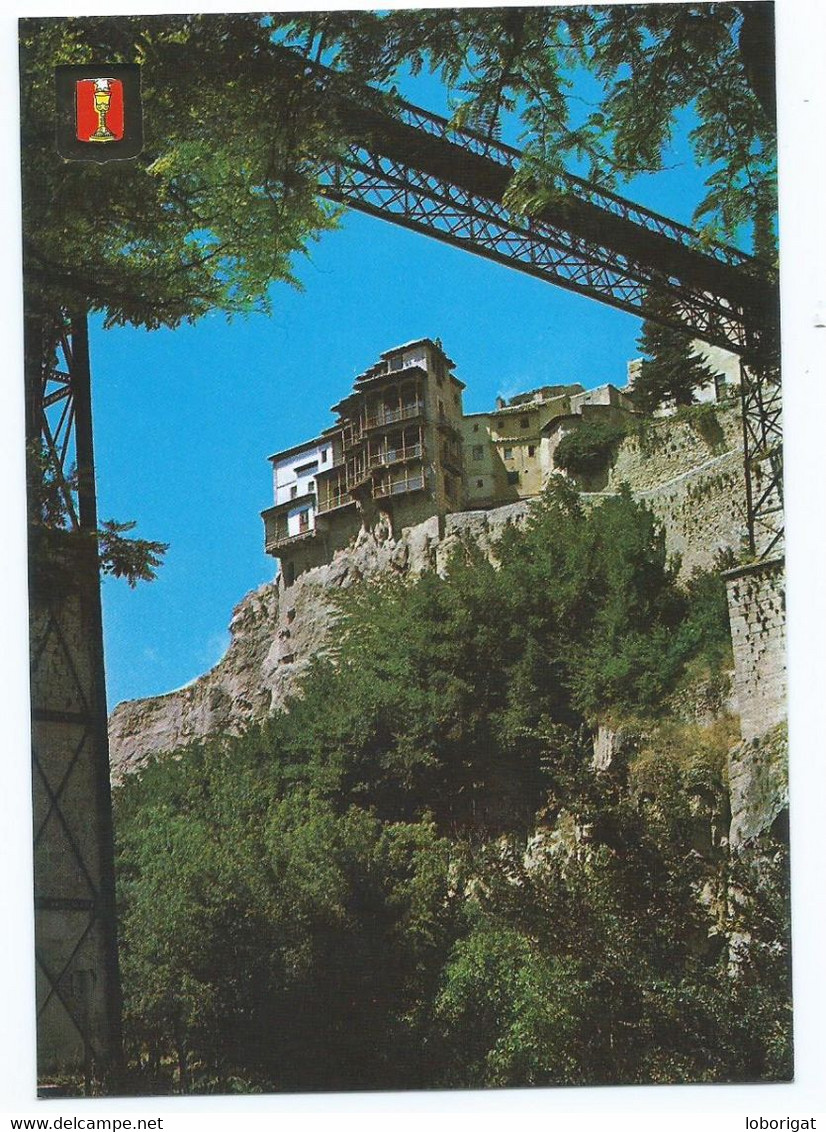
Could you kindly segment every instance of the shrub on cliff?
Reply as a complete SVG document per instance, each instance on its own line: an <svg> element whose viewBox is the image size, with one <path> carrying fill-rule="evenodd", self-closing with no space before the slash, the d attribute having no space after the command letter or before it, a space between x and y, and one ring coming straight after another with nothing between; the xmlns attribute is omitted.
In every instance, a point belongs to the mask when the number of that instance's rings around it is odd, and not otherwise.
<svg viewBox="0 0 826 1132"><path fill-rule="evenodd" d="M595 474L604 470L614 455L617 447L628 431L625 425L620 423L596 420L587 420L563 436L554 452L554 462L557 467L574 475L586 476Z"/></svg>

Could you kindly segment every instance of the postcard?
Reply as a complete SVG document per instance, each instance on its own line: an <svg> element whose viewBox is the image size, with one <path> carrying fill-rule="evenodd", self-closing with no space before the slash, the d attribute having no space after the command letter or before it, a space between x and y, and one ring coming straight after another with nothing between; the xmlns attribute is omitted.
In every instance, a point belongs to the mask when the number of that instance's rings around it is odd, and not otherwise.
<svg viewBox="0 0 826 1132"><path fill-rule="evenodd" d="M808 464L783 438L817 400L802 339L818 322L787 282L786 154L802 107L776 87L790 4L747 3L26 16L19 21L23 296L19 425L25 428L29 688L31 719L30 945L37 1097L44 1100L365 1094L527 1090L548 1097L608 1086L710 1086L771 1085L785 1099L810 1080L806 940L799 863L810 808L794 794L808 700L802 621Z"/></svg>

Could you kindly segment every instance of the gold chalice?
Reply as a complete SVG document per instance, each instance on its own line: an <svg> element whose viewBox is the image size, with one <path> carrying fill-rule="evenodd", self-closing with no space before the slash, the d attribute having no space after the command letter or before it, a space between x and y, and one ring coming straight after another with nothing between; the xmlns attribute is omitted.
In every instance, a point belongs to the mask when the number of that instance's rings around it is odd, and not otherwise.
<svg viewBox="0 0 826 1132"><path fill-rule="evenodd" d="M95 79L94 107L98 117L98 129L90 136L89 140L95 142L103 142L115 140L115 135L107 128L106 118L110 108L111 100L110 79Z"/></svg>

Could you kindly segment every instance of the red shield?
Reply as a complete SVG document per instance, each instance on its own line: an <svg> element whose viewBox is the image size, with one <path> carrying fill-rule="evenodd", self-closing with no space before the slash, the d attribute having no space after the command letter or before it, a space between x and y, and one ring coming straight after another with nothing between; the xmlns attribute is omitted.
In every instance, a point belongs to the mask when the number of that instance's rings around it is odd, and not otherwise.
<svg viewBox="0 0 826 1132"><path fill-rule="evenodd" d="M124 136L124 96L123 83L118 79L102 76L98 78L85 78L75 83L75 127L77 140L95 144L121 141Z"/></svg>

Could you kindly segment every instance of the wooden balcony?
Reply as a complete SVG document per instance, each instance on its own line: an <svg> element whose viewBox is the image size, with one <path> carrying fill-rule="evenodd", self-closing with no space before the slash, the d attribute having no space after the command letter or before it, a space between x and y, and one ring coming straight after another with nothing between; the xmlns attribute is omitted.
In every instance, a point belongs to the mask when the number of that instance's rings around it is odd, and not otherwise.
<svg viewBox="0 0 826 1132"><path fill-rule="evenodd" d="M321 484L318 500L317 515L324 515L343 507L353 506L355 502L351 494L350 485L340 482L328 485Z"/></svg>
<svg viewBox="0 0 826 1132"><path fill-rule="evenodd" d="M408 405L404 405L397 409L384 409L375 415L366 417L364 421L365 430L386 426L424 415L425 407L423 400Z"/></svg>
<svg viewBox="0 0 826 1132"><path fill-rule="evenodd" d="M420 442L415 444L384 450L370 455L369 464L370 468L385 466L415 458L421 459L423 451L423 446Z"/></svg>
<svg viewBox="0 0 826 1132"><path fill-rule="evenodd" d="M261 513L265 528L265 553L276 555L287 546L292 546L315 537L317 532L308 519L300 525L300 529L291 533L288 526L287 513L288 505L282 504L266 510Z"/></svg>
<svg viewBox="0 0 826 1132"><path fill-rule="evenodd" d="M396 495L423 490L425 486L424 473L420 471L413 475L387 477L386 479L375 484L373 492L374 498L384 498Z"/></svg>

